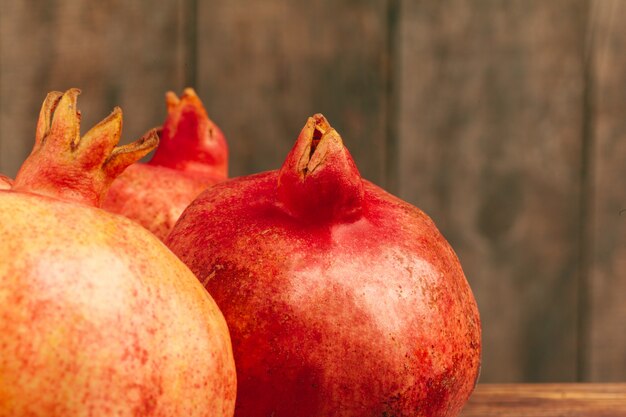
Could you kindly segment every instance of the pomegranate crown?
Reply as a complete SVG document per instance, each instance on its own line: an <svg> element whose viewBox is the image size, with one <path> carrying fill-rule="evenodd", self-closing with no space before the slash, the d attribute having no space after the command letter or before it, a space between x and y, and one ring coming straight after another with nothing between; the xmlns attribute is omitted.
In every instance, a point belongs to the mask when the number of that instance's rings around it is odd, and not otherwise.
<svg viewBox="0 0 626 417"><path fill-rule="evenodd" d="M168 115L162 128L160 145L149 164L163 166L184 171L193 171L211 174L225 178L227 177L227 165L228 151L225 137L219 128L208 116L200 99L192 88L186 88L180 98L172 91L166 93L166 100Z"/></svg>
<svg viewBox="0 0 626 417"><path fill-rule="evenodd" d="M279 172L278 183L278 200L289 214L305 222L314 223L334 221L341 222L354 221L362 215L364 190L361 176L350 154L343 144L341 137L331 126L323 115L317 114L309 118Z"/></svg>
<svg viewBox="0 0 626 417"><path fill-rule="evenodd" d="M48 94L42 106L36 130L35 144L31 153L20 169L15 179L12 189L16 191L25 191L90 205L99 206L111 183L125 168L147 154L158 145L158 136L156 130L151 130L140 139L127 145L117 146L122 131L122 111L117 106L109 116L92 128L81 139L80 134L80 123L81 113L76 109L77 98L80 93L80 89L72 88L63 93L54 91Z"/></svg>
<svg viewBox="0 0 626 417"><path fill-rule="evenodd" d="M0 174L0 190L4 190L9 189L12 187L13 181L8 177L4 175Z"/></svg>

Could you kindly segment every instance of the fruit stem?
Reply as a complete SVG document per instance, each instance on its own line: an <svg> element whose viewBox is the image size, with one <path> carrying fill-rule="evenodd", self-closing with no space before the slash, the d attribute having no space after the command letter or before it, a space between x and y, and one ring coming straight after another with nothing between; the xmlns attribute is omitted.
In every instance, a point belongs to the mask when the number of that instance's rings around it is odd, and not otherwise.
<svg viewBox="0 0 626 417"><path fill-rule="evenodd" d="M58 92L49 93L42 106L36 130L35 144L31 153L20 169L15 179L12 189L16 191L28 192L99 207L111 183L125 168L147 154L158 145L158 136L155 130L150 131L140 139L127 145L117 146L122 131L122 111L117 106L109 116L92 128L81 139L80 134L80 112L75 108L80 90L73 88L64 93Z"/></svg>
<svg viewBox="0 0 626 417"><path fill-rule="evenodd" d="M227 163L228 151L226 141L222 132L209 118L201 101L193 89L187 88L179 99L171 90L166 95L168 115L161 132L160 144L149 165L165 166L173 169L205 173L226 179L227 175Z"/></svg>
<svg viewBox="0 0 626 417"><path fill-rule="evenodd" d="M292 216L307 222L354 221L361 215L363 206L363 183L359 172L351 156L345 147L339 134L331 126L323 115L317 114L308 119L294 146L288 155L279 173L278 186L278 199L285 210Z"/></svg>

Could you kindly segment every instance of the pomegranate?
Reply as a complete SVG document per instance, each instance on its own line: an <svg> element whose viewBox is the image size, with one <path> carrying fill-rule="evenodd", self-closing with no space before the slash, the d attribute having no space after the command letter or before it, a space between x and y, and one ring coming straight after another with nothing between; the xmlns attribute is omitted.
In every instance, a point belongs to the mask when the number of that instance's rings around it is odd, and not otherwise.
<svg viewBox="0 0 626 417"><path fill-rule="evenodd" d="M220 306L230 328L238 377L238 396L234 415L242 417L323 416L456 416L474 389L479 369L481 345L481 329L476 303L455 253L425 213L362 178L338 134L320 114L309 118L281 169L222 182L199 196L184 212L165 243L192 269Z"/></svg>
<svg viewBox="0 0 626 417"><path fill-rule="evenodd" d="M79 134L80 113L76 111L77 88L64 93L52 92L46 98L38 122L34 149L19 171L11 188L0 191L0 249L3 256L0 265L0 416L60 417L75 416L232 416L235 402L236 378L229 335L224 318L215 303L188 268L153 235L132 221L97 208L113 178L125 168L156 147L158 138L154 130L137 142L116 147L122 128L122 113L118 108L81 138Z"/></svg>
<svg viewBox="0 0 626 417"><path fill-rule="evenodd" d="M166 94L168 116L160 133L160 144L153 158L147 164L137 163L132 165L114 181L103 204L105 210L120 214L136 221L162 239L166 237L182 212L196 196L208 186L227 179L227 146L223 133L208 117L203 105L193 89L187 88L179 99L172 91Z"/></svg>

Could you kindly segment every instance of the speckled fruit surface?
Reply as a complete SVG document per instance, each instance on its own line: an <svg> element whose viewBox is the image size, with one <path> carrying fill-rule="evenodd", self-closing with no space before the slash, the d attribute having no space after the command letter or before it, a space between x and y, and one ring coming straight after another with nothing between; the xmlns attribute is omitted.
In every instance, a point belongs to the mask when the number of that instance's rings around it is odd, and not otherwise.
<svg viewBox="0 0 626 417"><path fill-rule="evenodd" d="M362 178L338 134L320 114L309 119L281 169L225 182L202 194L187 208L165 243L190 267L219 304L230 328L238 377L238 394L235 415L242 417L418 416L429 417L456 416L472 392L478 376L481 350L481 328L476 304L455 253L426 214Z"/></svg>
<svg viewBox="0 0 626 417"><path fill-rule="evenodd" d="M64 93L50 93L44 103L37 131L35 147L11 186L0 190L0 382L0 417L147 416L232 416L236 391L236 377L229 335L224 319L216 304L185 265L153 235L132 221L96 208L115 175L155 147L159 139L154 132L133 144L116 147L121 128L121 113L118 108L106 119L81 138L79 134L79 114L76 109L77 89Z"/></svg>
<svg viewBox="0 0 626 417"><path fill-rule="evenodd" d="M123 215L139 223L161 239L165 238L187 205L208 186L224 181L227 177L227 166L228 152L225 138L218 126L208 118L206 111L194 90L187 88L179 99L172 91L166 94L168 116L160 132L160 144L153 158L147 164L137 163L130 166L114 181L102 206L106 210Z"/></svg>

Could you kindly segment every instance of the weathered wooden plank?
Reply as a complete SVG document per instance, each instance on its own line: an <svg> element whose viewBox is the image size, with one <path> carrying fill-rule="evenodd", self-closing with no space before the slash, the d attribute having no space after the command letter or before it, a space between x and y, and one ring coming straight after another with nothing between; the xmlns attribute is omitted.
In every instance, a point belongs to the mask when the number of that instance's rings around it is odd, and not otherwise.
<svg viewBox="0 0 626 417"><path fill-rule="evenodd" d="M618 0L594 0L592 9L591 29L592 39L590 60L591 72L591 139L590 180L591 202L589 211L590 227L587 246L592 252L589 283L591 294L589 377L593 381L624 381L626 376L626 211L626 157L626 30L622 23L626 17L626 3Z"/></svg>
<svg viewBox="0 0 626 417"><path fill-rule="evenodd" d="M0 132L0 171L13 176L32 146L36 120L41 103L49 90L63 90L73 86L83 89L83 95L78 102L83 115L83 131L108 114L116 104L124 110L124 141L133 140L151 127L161 123L165 115L164 94L167 89L181 90L183 86L181 0L160 1L157 8L149 1L133 2L70 0L62 0L51 2L28 2L0 0Z"/></svg>
<svg viewBox="0 0 626 417"><path fill-rule="evenodd" d="M580 173L583 96L583 50L587 9L585 0L568 1L484 0L471 2L430 0L402 2L400 28L401 46L399 132L400 195L429 213L455 248L477 298L483 324L483 382L547 381L571 381L576 379L576 331Z"/></svg>
<svg viewBox="0 0 626 417"><path fill-rule="evenodd" d="M308 116L322 112L341 134L365 177L379 183L384 181L387 63L387 0L349 1L320 0L291 2L282 0L253 1L249 0L231 1L198 2L198 88L211 116L223 129L229 141L231 153L231 176L279 168Z"/></svg>
<svg viewBox="0 0 626 417"><path fill-rule="evenodd" d="M460 417L590 417L623 417L626 413L626 384L488 384L478 386L462 413Z"/></svg>

